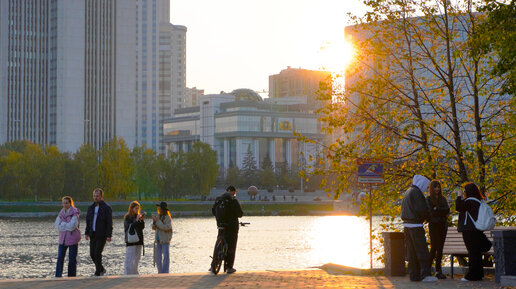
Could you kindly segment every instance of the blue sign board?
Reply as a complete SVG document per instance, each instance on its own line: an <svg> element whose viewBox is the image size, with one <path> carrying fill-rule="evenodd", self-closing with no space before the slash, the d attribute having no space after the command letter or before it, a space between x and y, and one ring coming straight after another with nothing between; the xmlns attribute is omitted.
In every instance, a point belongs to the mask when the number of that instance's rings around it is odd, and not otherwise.
<svg viewBox="0 0 516 289"><path fill-rule="evenodd" d="M383 171L384 163L380 161L374 160L368 160L360 159L357 160L358 170L358 182L361 183L378 183L376 184L384 183L383 175Z"/></svg>

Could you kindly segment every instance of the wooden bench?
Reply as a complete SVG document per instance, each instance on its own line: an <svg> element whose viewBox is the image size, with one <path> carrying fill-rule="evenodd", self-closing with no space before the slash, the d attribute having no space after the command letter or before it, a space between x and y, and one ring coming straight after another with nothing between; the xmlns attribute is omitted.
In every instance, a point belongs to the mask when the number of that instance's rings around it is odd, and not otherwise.
<svg viewBox="0 0 516 289"><path fill-rule="evenodd" d="M453 278L454 270L454 257L459 256L467 256L468 252L465 245L462 237L462 233L458 232L456 227L449 227L443 249L443 255L450 255L451 273L451 278ZM496 227L492 230L512 230L516 229L516 227ZM491 235L491 231L485 231L484 233L490 241L494 244L493 239ZM492 246L490 250L482 255L486 256L494 255L494 246Z"/></svg>

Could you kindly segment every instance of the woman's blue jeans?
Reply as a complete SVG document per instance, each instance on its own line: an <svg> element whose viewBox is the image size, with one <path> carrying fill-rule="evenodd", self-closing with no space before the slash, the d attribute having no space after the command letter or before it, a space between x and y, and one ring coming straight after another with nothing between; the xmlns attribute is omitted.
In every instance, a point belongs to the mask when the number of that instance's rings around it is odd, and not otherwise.
<svg viewBox="0 0 516 289"><path fill-rule="evenodd" d="M76 275L77 264L78 244L67 246L60 244L59 245L58 250L58 254L56 268L56 273L55 277L62 277L63 267L65 257L67 249L69 248L68 267L68 277L75 277Z"/></svg>
<svg viewBox="0 0 516 289"><path fill-rule="evenodd" d="M169 262L170 264L169 257L169 244L159 244L158 242L156 249L156 254L155 259L158 271L158 273L169 273Z"/></svg>

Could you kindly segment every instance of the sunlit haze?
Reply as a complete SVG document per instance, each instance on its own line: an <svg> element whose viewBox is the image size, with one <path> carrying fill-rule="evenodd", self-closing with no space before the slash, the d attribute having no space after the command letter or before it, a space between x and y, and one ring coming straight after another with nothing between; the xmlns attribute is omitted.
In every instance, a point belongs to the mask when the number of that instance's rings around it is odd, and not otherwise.
<svg viewBox="0 0 516 289"><path fill-rule="evenodd" d="M314 227L318 229L314 232L312 245L314 249L313 254L314 258L322 260L326 263L334 263L357 268L367 268L369 265L369 233L366 220L353 216L327 216L317 220Z"/></svg>
<svg viewBox="0 0 516 289"><path fill-rule="evenodd" d="M208 0L171 0L171 23L179 25L185 25L187 29L187 86L205 89L205 93L218 93L222 91L230 91L237 88L248 88L256 90L268 90L268 76L279 72L287 67L311 69L323 69L334 72L341 72L350 59L351 51L344 41L344 27L349 24L346 16L348 12L355 14L363 13L364 7L359 0L267 0L253 1L231 0L212 1Z"/></svg>

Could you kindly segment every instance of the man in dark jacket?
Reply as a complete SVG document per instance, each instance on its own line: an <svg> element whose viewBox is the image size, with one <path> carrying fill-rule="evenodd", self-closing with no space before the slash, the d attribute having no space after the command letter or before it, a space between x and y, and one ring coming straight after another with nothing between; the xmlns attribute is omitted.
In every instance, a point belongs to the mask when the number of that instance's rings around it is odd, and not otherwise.
<svg viewBox="0 0 516 289"><path fill-rule="evenodd" d="M427 205L423 192L427 191L430 181L422 175L414 175L412 185L405 193L402 201L401 214L404 225L405 243L408 260L408 268L411 281L435 282L437 278L431 275L431 270L430 257L423 224L430 216L430 211Z"/></svg>
<svg viewBox="0 0 516 289"><path fill-rule="evenodd" d="M212 214L217 217L217 225L225 227L224 231L224 236L228 245L228 251L226 260L226 272L230 274L236 271L233 267L235 258L239 227L239 223L238 219L244 215L240 204L236 197L236 190L234 186L228 186L225 193L216 198L215 202L212 208ZM217 204L221 201L226 201L227 205L224 215L224 220L217 216Z"/></svg>
<svg viewBox="0 0 516 289"><path fill-rule="evenodd" d="M103 201L103 190L97 187L93 192L94 203L88 207L86 218L86 222L85 239L90 241L90 256L95 264L95 276L105 275L106 271L102 264L102 254L106 241L111 242L112 232L112 210L110 206Z"/></svg>

